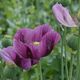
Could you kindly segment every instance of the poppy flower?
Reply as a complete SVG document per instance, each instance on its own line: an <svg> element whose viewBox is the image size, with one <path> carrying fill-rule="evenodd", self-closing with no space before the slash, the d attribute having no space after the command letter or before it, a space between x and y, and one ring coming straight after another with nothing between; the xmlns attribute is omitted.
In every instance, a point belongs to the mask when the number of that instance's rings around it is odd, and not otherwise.
<svg viewBox="0 0 80 80"><path fill-rule="evenodd" d="M59 33L53 30L51 26L47 24L43 24L43 25L38 26L34 29L25 28L18 30L14 36L13 42L13 46L12 47L8 47L1 50L0 52L0 56L5 60L9 62L9 61L14 63L20 67L24 69L28 69L32 67L31 66L38 63L40 59L41 58L48 55L49 53L50 55L50 53L56 44L59 42L60 38L61 38Z"/></svg>
<svg viewBox="0 0 80 80"><path fill-rule="evenodd" d="M53 5L52 10L56 18L59 22L60 23L65 26L70 27L77 27L77 26L74 21L70 15L69 10L61 5L62 4L55 3L57 4Z"/></svg>

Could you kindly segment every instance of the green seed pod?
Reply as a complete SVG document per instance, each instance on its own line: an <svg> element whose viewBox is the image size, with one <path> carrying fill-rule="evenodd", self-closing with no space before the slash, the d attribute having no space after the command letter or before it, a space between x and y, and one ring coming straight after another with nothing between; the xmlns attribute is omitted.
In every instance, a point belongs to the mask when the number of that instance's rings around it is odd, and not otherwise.
<svg viewBox="0 0 80 80"><path fill-rule="evenodd" d="M5 36L2 40L2 46L4 47L11 46L12 45L12 41L10 37L9 36Z"/></svg>
<svg viewBox="0 0 80 80"><path fill-rule="evenodd" d="M14 66L10 66L6 65L3 71L3 77L7 79L7 78L10 79L14 80L18 80L19 79L20 72L21 72L19 68ZM18 79L17 79L17 78L18 78Z"/></svg>
<svg viewBox="0 0 80 80"><path fill-rule="evenodd" d="M78 48L78 36L76 35L70 35L68 39L67 38L67 43L69 47L73 50L77 50Z"/></svg>

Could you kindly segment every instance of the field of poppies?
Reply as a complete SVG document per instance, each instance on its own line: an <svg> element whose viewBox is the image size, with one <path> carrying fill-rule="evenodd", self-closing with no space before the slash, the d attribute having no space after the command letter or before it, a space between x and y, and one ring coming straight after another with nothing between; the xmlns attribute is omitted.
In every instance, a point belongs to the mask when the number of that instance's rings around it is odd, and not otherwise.
<svg viewBox="0 0 80 80"><path fill-rule="evenodd" d="M80 0L0 0L0 80L80 80Z"/></svg>

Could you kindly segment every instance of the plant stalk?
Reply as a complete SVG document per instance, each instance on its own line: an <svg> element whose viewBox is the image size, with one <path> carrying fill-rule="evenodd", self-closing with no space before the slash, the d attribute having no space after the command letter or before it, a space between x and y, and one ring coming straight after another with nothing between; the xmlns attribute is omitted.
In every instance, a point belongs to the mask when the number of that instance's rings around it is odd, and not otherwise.
<svg viewBox="0 0 80 80"><path fill-rule="evenodd" d="M63 44L64 40L63 36L64 38L63 33L63 32L62 30L62 35L61 48L61 80L64 80L64 62L63 58L64 50L64 44L63 46L64 42Z"/></svg>
<svg viewBox="0 0 80 80"><path fill-rule="evenodd" d="M79 33L78 36L78 44L77 57L77 71L76 69L77 78L75 79L80 80L80 28L79 26L78 33Z"/></svg>
<svg viewBox="0 0 80 80"><path fill-rule="evenodd" d="M74 54L71 55L70 65L70 69L69 76L69 80L72 80L73 68L73 64Z"/></svg>
<svg viewBox="0 0 80 80"><path fill-rule="evenodd" d="M68 73L68 71L67 60L66 47L66 27L64 27L64 48L65 60L65 68L66 76L66 80L69 80Z"/></svg>
<svg viewBox="0 0 80 80"><path fill-rule="evenodd" d="M40 75L40 80L43 80L42 71L41 60L39 63Z"/></svg>

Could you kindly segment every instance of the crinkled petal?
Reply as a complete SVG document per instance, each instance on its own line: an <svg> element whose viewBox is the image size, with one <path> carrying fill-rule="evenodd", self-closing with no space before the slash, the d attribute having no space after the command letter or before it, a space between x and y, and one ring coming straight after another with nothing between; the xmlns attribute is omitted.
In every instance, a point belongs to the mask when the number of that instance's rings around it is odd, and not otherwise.
<svg viewBox="0 0 80 80"><path fill-rule="evenodd" d="M30 44L29 47L32 53L32 58L35 59L40 59L39 52L39 45Z"/></svg>
<svg viewBox="0 0 80 80"><path fill-rule="evenodd" d="M54 14L58 21L62 24L67 26L66 22L65 22L63 14L63 9L62 5L56 4L52 7L52 9Z"/></svg>
<svg viewBox="0 0 80 80"><path fill-rule="evenodd" d="M14 37L14 39L15 39L24 43L28 43L27 44L31 43L35 41L40 41L43 36L49 31L52 30L51 26L48 24L45 24L37 26L34 30L26 28L22 29L21 29L18 31L17 32Z"/></svg>
<svg viewBox="0 0 80 80"><path fill-rule="evenodd" d="M52 27L48 24L45 24L37 26L34 30L34 34L33 38L34 36L34 41L38 41L39 42L45 34L51 30L52 30Z"/></svg>
<svg viewBox="0 0 80 80"><path fill-rule="evenodd" d="M20 57L27 58L31 57L31 52L28 46L21 42L22 41L14 40L13 45L14 48L16 52Z"/></svg>
<svg viewBox="0 0 80 80"><path fill-rule="evenodd" d="M16 54L12 54L12 47L11 46L6 48L5 48L1 50L0 51L0 55L4 60L9 62L13 62L13 60L16 56Z"/></svg>
<svg viewBox="0 0 80 80"><path fill-rule="evenodd" d="M31 64L31 59L29 57L28 59L22 58L18 55L16 55L16 58L14 60L15 64L20 67L24 69L30 69L32 65Z"/></svg>
<svg viewBox="0 0 80 80"><path fill-rule="evenodd" d="M39 59L39 54L38 53L39 50L38 50L38 46L33 45L34 42L40 42L43 36L45 36L45 34L52 30L51 26L49 24L44 24L39 26L32 31L31 29L28 31L28 29L22 29L17 32L14 38L14 42L13 42L13 45L16 51L16 52L20 56L24 58L36 58L36 59ZM28 38L30 36L30 38ZM30 39L32 40L30 41ZM27 43L28 41L29 43ZM29 32L29 31L31 31ZM32 32L30 33L30 32ZM31 35L31 34L33 34ZM24 34L25 33L25 34ZM24 37L23 36L24 36ZM25 39L26 38L26 39ZM28 40L29 39L29 40ZM25 41L26 40L26 41ZM30 42L29 41L30 41ZM26 45L25 45L26 44Z"/></svg>
<svg viewBox="0 0 80 80"><path fill-rule="evenodd" d="M72 18L69 13L69 10L66 8L64 8L64 14L63 12L65 19L65 20L67 23L69 27L77 27L77 26Z"/></svg>
<svg viewBox="0 0 80 80"><path fill-rule="evenodd" d="M7 47L9 48L4 48L4 49L0 51L0 56L7 62L13 62L18 66L24 69L28 69L31 68L32 63L31 65L31 59L30 58L26 58L26 59L21 57L18 55L16 53L13 47Z"/></svg>
<svg viewBox="0 0 80 80"><path fill-rule="evenodd" d="M19 41L19 40L24 43L29 43L33 41L33 30L32 29L24 28L19 30L18 30L15 35L14 38L15 39Z"/></svg>
<svg viewBox="0 0 80 80"><path fill-rule="evenodd" d="M39 56L42 57L43 57L49 54L57 43L58 43L61 37L60 38L60 34L54 31L51 31L47 33L42 39L40 43L39 50Z"/></svg>
<svg viewBox="0 0 80 80"><path fill-rule="evenodd" d="M52 50L55 45L57 44L60 39L60 34L52 30L48 32L42 37L42 38L39 45L30 44L29 47L32 53L32 58L35 59L40 59L40 58L45 56L49 54Z"/></svg>

